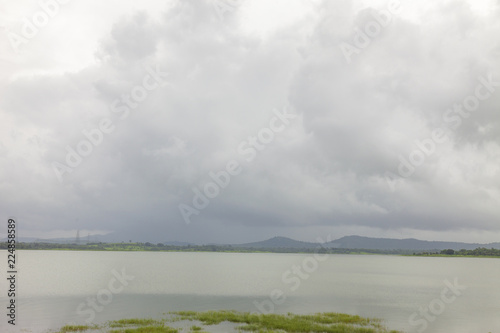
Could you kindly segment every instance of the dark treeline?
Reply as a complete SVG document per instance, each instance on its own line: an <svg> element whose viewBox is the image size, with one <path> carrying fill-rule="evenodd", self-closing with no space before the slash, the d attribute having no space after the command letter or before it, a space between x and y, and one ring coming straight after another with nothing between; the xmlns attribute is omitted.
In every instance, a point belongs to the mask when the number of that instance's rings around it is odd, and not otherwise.
<svg viewBox="0 0 500 333"><path fill-rule="evenodd" d="M448 249L437 252L429 252L413 253L416 255L439 255L462 256L500 256L500 249L491 248L489 249L482 247L480 247L473 250L469 250L463 249L457 251L452 249Z"/></svg>

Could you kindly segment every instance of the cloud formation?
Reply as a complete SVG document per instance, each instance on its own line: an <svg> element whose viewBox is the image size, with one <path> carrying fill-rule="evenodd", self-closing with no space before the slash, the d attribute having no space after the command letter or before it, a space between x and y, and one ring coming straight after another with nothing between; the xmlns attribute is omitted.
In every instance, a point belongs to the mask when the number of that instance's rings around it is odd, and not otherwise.
<svg viewBox="0 0 500 333"><path fill-rule="evenodd" d="M66 4L18 54L4 35L0 83L0 199L0 210L18 217L28 235L53 233L66 236L81 228L91 233L115 232L117 240L220 242L244 242L282 234L307 241L326 231L340 235L354 231L369 236L393 235L467 239L467 234L476 233L475 241L491 241L500 235L500 116L500 83L498 2L489 2L480 7L470 1L422 2L381 2L370 5L347 1L288 1L275 6L230 0L197 1L192 0L101 6L96 1ZM242 168L218 194L186 224L178 205L192 205L196 192L215 180L209 174L222 171L232 159ZM34 2L31 7L12 8L4 18L7 31L23 34L23 15L28 17L38 8ZM280 131L263 132L277 112L287 111L296 116ZM348 57L341 46L348 43L359 50ZM78 154L82 162L68 165L68 154ZM442 141L429 141L440 128ZM387 16L389 6L397 6L397 13ZM370 40L367 45L358 43L364 36ZM478 85L481 98L474 102ZM265 30L259 25L259 8ZM242 153L242 145L253 152ZM280 11L287 13L280 22Z"/></svg>

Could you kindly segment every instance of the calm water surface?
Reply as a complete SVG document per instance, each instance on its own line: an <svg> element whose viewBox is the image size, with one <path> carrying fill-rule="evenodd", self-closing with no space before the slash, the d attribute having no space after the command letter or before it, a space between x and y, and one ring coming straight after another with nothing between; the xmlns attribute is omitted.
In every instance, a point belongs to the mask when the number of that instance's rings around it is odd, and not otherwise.
<svg viewBox="0 0 500 333"><path fill-rule="evenodd" d="M500 332L500 259L472 258L432 258L372 255L331 255L324 257L302 254L189 253L181 252L84 252L62 251L18 251L18 322L15 330L8 326L4 309L0 326L0 332L43 332L70 323L82 323L91 318L94 323L102 323L108 320L132 317L160 317L165 312L177 310L194 310L233 309L241 311L287 313L340 312L382 318L388 327L414 333L427 324L425 332L447 333L452 332ZM5 270L2 270L0 301L3 309L7 303ZM431 307L427 314L418 313Z"/></svg>

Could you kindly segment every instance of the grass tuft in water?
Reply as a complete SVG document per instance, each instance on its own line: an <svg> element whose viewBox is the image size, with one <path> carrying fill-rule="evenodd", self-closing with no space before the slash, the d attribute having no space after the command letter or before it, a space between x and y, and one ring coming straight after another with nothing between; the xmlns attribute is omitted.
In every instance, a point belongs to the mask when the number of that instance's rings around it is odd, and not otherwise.
<svg viewBox="0 0 500 333"><path fill-rule="evenodd" d="M177 329L163 325L165 322L190 321L197 321L204 325L217 325L223 322L228 322L236 324L233 331L238 332L287 333L285 332L306 333L398 333L398 331L389 331L382 324L381 320L340 313L320 313L308 315L284 314L260 314L252 313L221 310L201 312L187 311L170 312L168 318L158 320L152 319L123 319L108 322L106 326L65 326L57 333L80 332L86 332L99 329L99 332L116 333L180 333L178 331L194 333L206 333L203 327L193 325L189 328Z"/></svg>
<svg viewBox="0 0 500 333"><path fill-rule="evenodd" d="M108 322L108 326L113 328L120 327L134 326L161 325L162 321L151 319L139 319L134 318L130 319L124 319L112 321Z"/></svg>
<svg viewBox="0 0 500 333"><path fill-rule="evenodd" d="M297 315L289 313L285 315L275 314L253 314L244 312L228 311L222 310L220 311L214 311L200 312L186 311L172 312L172 314L178 316L182 320L197 320L207 325L215 325L225 321L235 323L244 324L237 327L240 330L254 332L270 332L274 331L287 332L332 333L343 333L347 332L356 333L385 333L389 332L386 328L382 326L380 319L364 318L359 316L337 313L320 313L312 315Z"/></svg>
<svg viewBox="0 0 500 333"><path fill-rule="evenodd" d="M176 333L180 332L176 329L169 327L161 325L158 325L154 326L145 326L134 328L115 329L107 332L111 333Z"/></svg>
<svg viewBox="0 0 500 333"><path fill-rule="evenodd" d="M66 325L62 327L58 333L76 332L80 332L98 328L98 326L94 325L95 326L83 325Z"/></svg>

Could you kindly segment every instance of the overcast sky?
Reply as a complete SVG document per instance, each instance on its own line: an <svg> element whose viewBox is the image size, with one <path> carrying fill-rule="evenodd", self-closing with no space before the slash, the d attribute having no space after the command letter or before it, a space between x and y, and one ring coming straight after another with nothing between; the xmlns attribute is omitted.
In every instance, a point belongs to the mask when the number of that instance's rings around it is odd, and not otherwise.
<svg viewBox="0 0 500 333"><path fill-rule="evenodd" d="M138 1L108 0L64 1L0 1L0 205L4 221L10 216L18 217L20 237L74 237L78 229L81 235L115 233L117 240L213 242L242 242L259 240L280 235L310 242L329 233L333 239L348 235L481 242L500 241L500 1L401 1L228 0Z"/></svg>

